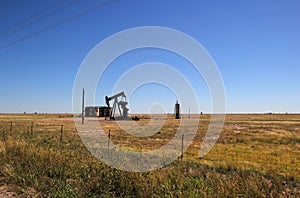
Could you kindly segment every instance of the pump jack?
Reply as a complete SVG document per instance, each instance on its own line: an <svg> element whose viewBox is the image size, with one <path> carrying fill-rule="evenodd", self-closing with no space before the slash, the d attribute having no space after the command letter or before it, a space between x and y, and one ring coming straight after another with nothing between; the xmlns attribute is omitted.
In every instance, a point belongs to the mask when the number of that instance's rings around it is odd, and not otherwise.
<svg viewBox="0 0 300 198"><path fill-rule="evenodd" d="M117 94L110 97L106 96L105 99L107 105L110 109L110 101L113 100L114 100L111 112L110 113L110 120L115 120L115 112L117 108L119 108L118 109L120 116L119 118L123 120L126 119L128 119L128 113L129 109L125 106L129 103L127 102L126 101L126 96L124 92L121 92ZM118 98L121 97L121 99L119 102Z"/></svg>

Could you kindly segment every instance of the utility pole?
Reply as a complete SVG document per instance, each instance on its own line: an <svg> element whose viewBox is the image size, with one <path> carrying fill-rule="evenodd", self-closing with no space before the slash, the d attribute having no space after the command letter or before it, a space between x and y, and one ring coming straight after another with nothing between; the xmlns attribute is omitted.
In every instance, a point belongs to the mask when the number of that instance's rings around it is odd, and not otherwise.
<svg viewBox="0 0 300 198"><path fill-rule="evenodd" d="M82 124L84 124L84 99L85 91L83 88L82 97Z"/></svg>
<svg viewBox="0 0 300 198"><path fill-rule="evenodd" d="M190 107L189 110L189 117L188 117L190 120Z"/></svg>
<svg viewBox="0 0 300 198"><path fill-rule="evenodd" d="M183 160L184 144L184 134L182 134L182 138L181 147L181 164Z"/></svg>

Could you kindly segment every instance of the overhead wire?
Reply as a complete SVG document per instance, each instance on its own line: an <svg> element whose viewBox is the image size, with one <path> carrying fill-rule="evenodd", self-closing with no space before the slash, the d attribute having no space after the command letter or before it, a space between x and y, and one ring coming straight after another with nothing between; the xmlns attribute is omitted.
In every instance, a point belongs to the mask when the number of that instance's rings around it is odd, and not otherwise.
<svg viewBox="0 0 300 198"><path fill-rule="evenodd" d="M58 0L56 1L52 4L46 7L27 18L24 19L20 21L16 24L12 26L11 26L4 31L1 32L0 35L1 36L6 34L12 31L12 30L25 23L27 23L42 13L49 9L53 7L60 2L65 1L63 0Z"/></svg>
<svg viewBox="0 0 300 198"><path fill-rule="evenodd" d="M97 6L91 8L77 14L65 19L64 20L47 27L40 30L31 34L29 34L19 39L7 44L0 47L0 50L2 50L11 46L15 45L24 41L28 39L36 36L42 33L50 30L56 27L69 22L84 15L88 13L102 8L109 5L118 0L112 0L105 2L97 5Z"/></svg>
<svg viewBox="0 0 300 198"><path fill-rule="evenodd" d="M7 32L0 37L0 39L2 39L6 38L19 31L24 29L33 24L42 20L70 6L80 0L74 0L58 8L53 11L41 16L37 17L40 13L45 11L48 9L44 9L40 11L36 14L34 16L36 17L31 17L31 20L28 21L23 24L19 23L18 27L16 27L12 30ZM56 5L59 2L65 1L63 0L58 0L60 1L56 1ZM51 6L47 7L49 9L54 6Z"/></svg>

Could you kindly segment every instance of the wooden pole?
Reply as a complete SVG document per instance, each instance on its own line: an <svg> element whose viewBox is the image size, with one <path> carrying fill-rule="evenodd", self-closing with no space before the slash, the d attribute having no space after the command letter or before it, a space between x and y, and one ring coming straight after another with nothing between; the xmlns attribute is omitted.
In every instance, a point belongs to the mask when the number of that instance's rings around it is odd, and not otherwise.
<svg viewBox="0 0 300 198"><path fill-rule="evenodd" d="M60 141L62 141L63 129L63 125L61 125L60 134Z"/></svg>
<svg viewBox="0 0 300 198"><path fill-rule="evenodd" d="M31 136L33 133L33 122L31 122Z"/></svg>
<svg viewBox="0 0 300 198"><path fill-rule="evenodd" d="M84 124L84 99L85 91L83 88L82 97L82 124Z"/></svg>
<svg viewBox="0 0 300 198"><path fill-rule="evenodd" d="M11 121L10 124L10 132L12 132L13 126L13 121Z"/></svg>
<svg viewBox="0 0 300 198"><path fill-rule="evenodd" d="M6 137L5 130L3 130L3 140L6 145Z"/></svg>
<svg viewBox="0 0 300 198"><path fill-rule="evenodd" d="M181 144L182 142L181 147L181 163L183 160L183 151L184 147L183 149L184 145L184 134L182 134L182 140Z"/></svg>
<svg viewBox="0 0 300 198"><path fill-rule="evenodd" d="M110 146L110 130L109 128L108 137L108 150Z"/></svg>

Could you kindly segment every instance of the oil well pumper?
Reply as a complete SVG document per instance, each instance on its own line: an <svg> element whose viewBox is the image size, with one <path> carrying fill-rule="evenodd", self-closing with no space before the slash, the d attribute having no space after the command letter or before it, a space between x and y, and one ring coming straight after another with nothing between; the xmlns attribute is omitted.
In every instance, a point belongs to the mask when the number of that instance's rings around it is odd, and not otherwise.
<svg viewBox="0 0 300 198"><path fill-rule="evenodd" d="M109 109L110 107L110 101L113 101L113 104L112 109L109 116L110 118L110 120L115 120L115 112L117 108L118 110L120 115L121 116L117 118L120 119L124 120L129 119L128 114L129 109L126 107L128 104L128 102L126 102L126 96L124 92L121 92L117 94L110 97L106 96L105 99L106 103ZM118 100L119 99L121 100Z"/></svg>

